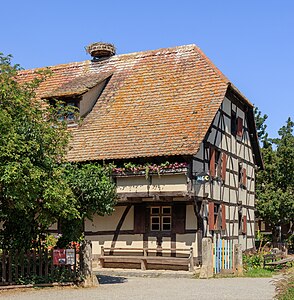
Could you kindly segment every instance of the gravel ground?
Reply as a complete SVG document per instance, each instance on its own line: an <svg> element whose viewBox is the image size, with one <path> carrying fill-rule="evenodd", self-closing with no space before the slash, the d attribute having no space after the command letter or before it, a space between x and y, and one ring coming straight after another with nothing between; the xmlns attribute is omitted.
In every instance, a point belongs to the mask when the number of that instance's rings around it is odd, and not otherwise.
<svg viewBox="0 0 294 300"><path fill-rule="evenodd" d="M1 292L0 296L1 300L10 299L37 300L41 299L44 300L49 299L60 300L85 299L90 300L95 299L107 299L111 300L120 299L142 299L146 300L155 299L179 299L184 300L188 299L211 300L215 299L220 300L228 300L232 299L237 300L247 299L251 300L262 300L273 299L275 287L272 284L273 279L269 278L229 278L202 280L198 279L182 278L174 278L120 277L101 275L99 278L101 284L96 288L48 288L33 290L26 290Z"/></svg>

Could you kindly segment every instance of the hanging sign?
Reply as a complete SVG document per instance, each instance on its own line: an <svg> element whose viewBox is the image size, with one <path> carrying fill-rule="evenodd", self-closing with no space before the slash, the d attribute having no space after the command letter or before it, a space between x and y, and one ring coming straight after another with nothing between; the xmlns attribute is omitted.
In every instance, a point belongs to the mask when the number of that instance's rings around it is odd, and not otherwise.
<svg viewBox="0 0 294 300"><path fill-rule="evenodd" d="M200 172L197 176L196 174L196 182L200 184L204 184L210 181L210 175L204 172L201 173Z"/></svg>

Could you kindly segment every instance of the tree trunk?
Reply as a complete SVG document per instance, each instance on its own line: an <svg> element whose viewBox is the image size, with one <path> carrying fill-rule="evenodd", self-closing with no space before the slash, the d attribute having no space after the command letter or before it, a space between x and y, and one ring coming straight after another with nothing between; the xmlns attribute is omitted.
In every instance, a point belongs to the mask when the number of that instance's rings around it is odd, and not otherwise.
<svg viewBox="0 0 294 300"><path fill-rule="evenodd" d="M91 287L96 286L99 284L97 278L93 272L92 265L92 245L91 241L84 240L81 244L80 251L80 265L81 273L83 280L83 286L86 287Z"/></svg>
<svg viewBox="0 0 294 300"><path fill-rule="evenodd" d="M278 246L279 231L277 230L277 226L273 226L272 229L272 242L273 242L272 246L273 248L277 248Z"/></svg>

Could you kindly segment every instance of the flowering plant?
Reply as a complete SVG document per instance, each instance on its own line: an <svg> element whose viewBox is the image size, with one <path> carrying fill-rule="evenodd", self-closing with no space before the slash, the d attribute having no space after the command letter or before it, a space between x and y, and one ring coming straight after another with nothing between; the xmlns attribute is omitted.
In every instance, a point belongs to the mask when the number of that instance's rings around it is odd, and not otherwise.
<svg viewBox="0 0 294 300"><path fill-rule="evenodd" d="M188 163L184 162L180 163L176 162L175 163L171 163L167 162L159 164L151 163L147 163L143 165L141 164L135 164L130 162L128 163L124 163L123 167L118 167L114 166L112 170L114 174L125 175L130 173L137 174L145 174L146 178L148 178L150 173L156 173L159 175L166 172L175 172L188 167Z"/></svg>

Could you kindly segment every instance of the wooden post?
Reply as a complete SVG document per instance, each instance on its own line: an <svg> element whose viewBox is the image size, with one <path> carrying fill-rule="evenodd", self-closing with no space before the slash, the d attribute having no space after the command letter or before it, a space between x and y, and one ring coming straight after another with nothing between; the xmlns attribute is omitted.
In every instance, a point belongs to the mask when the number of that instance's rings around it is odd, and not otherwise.
<svg viewBox="0 0 294 300"><path fill-rule="evenodd" d="M53 277L55 269L55 267L53 263L53 249L51 249L50 252L50 258L51 256L50 263L50 272L52 277Z"/></svg>
<svg viewBox="0 0 294 300"><path fill-rule="evenodd" d="M36 272L36 251L34 248L33 253L33 275L37 275Z"/></svg>
<svg viewBox="0 0 294 300"><path fill-rule="evenodd" d="M101 253L100 264L101 268L104 268L104 257L103 259L105 252L104 248L105 247L101 246Z"/></svg>
<svg viewBox="0 0 294 300"><path fill-rule="evenodd" d="M143 271L147 270L147 259L143 259L145 258L141 259L141 270Z"/></svg>
<svg viewBox="0 0 294 300"><path fill-rule="evenodd" d="M12 254L10 250L8 253L8 282L11 283L12 283Z"/></svg>
<svg viewBox="0 0 294 300"><path fill-rule="evenodd" d="M2 255L2 282L6 282L7 281L6 276L6 252L7 251L3 250Z"/></svg>
<svg viewBox="0 0 294 300"><path fill-rule="evenodd" d="M48 276L48 249L45 249L44 256L45 254L45 267L44 274L47 280Z"/></svg>
<svg viewBox="0 0 294 300"><path fill-rule="evenodd" d="M27 261L27 273L29 277L31 273L31 252L32 251L28 250L26 255Z"/></svg>
<svg viewBox="0 0 294 300"><path fill-rule="evenodd" d="M42 248L40 248L39 253L39 276L40 276L44 275L41 273L43 273L42 271L43 259L42 255L43 257L43 253Z"/></svg>
<svg viewBox="0 0 294 300"><path fill-rule="evenodd" d="M19 272L18 267L19 259L18 254L19 254L18 250L15 250L15 251L12 256L12 259L14 254L14 277L16 277L13 279L17 280L18 278L19 273L18 270Z"/></svg>
<svg viewBox="0 0 294 300"><path fill-rule="evenodd" d="M23 251L21 251L20 257L21 271L21 275L23 278L24 274L24 258L25 252Z"/></svg>
<svg viewBox="0 0 294 300"><path fill-rule="evenodd" d="M190 248L189 264L189 271L192 272L194 271L194 264L193 251L193 247Z"/></svg>
<svg viewBox="0 0 294 300"><path fill-rule="evenodd" d="M96 286L99 284L97 278L93 272L92 267L92 245L91 241L85 240L81 243L80 252L80 259L81 275L82 273L84 279L83 286L86 287L91 287Z"/></svg>

